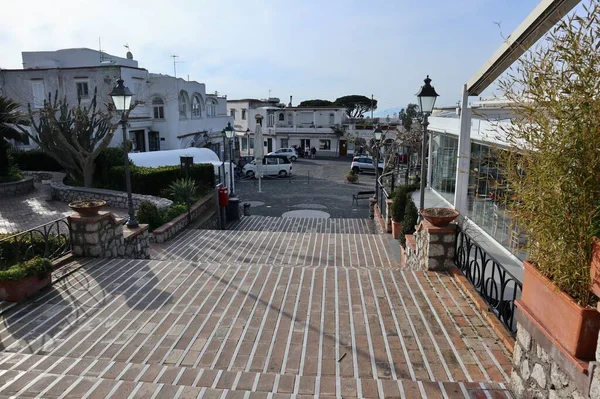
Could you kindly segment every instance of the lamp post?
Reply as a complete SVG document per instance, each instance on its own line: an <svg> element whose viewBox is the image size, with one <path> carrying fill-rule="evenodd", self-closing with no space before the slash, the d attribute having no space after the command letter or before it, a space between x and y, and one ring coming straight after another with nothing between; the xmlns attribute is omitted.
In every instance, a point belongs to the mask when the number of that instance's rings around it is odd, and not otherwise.
<svg viewBox="0 0 600 399"><path fill-rule="evenodd" d="M378 185L379 173L379 144L383 133L379 126L373 131L374 135L376 151L376 158L375 171L376 175L375 186L375 199L378 200L379 196L379 189Z"/></svg>
<svg viewBox="0 0 600 399"><path fill-rule="evenodd" d="M123 139L124 161L126 186L128 198L128 212L129 216L126 225L127 227L134 228L138 227L139 225L135 217L134 206L133 208L131 181L129 165L129 161L127 143L127 117L126 112L129 110L133 94L124 84L124 82L121 78L117 80L117 84L109 94L111 97L117 111L121 111L121 119L120 121L122 129Z"/></svg>
<svg viewBox="0 0 600 399"><path fill-rule="evenodd" d="M247 146L247 154L249 157L250 153L250 144L249 140L250 130L251 129L247 128L246 132L246 136L247 142L246 140Z"/></svg>
<svg viewBox="0 0 600 399"><path fill-rule="evenodd" d="M228 138L229 142L229 147L230 151L229 158L230 168L229 166L230 171L229 176L230 174L230 195L231 197L235 196L233 186L233 168L232 164L233 158L233 139L235 135L235 131L230 122L228 122L227 126L224 130L225 136Z"/></svg>
<svg viewBox="0 0 600 399"><path fill-rule="evenodd" d="M425 80L424 78L424 84L420 89L417 95L419 107L423 115L423 120L422 124L423 128L422 149L421 154L420 202L419 206L422 211L424 208L425 186L425 166L426 150L427 128L429 124L428 117L431 113L438 95L433 86L431 86L431 80L428 74ZM420 215L418 219L422 219Z"/></svg>

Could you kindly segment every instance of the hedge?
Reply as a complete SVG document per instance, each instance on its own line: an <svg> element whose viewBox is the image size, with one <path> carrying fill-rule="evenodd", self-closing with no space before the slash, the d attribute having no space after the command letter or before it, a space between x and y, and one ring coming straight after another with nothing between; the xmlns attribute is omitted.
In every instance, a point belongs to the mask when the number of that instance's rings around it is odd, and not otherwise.
<svg viewBox="0 0 600 399"><path fill-rule="evenodd" d="M19 236L16 240L8 240L0 241L0 269L4 269L20 262L27 258L32 258L35 256L44 255L46 251L46 240L39 234L27 234ZM47 238L48 254L51 254L65 244L66 238L51 234ZM12 234L0 234L0 240L12 236Z"/></svg>
<svg viewBox="0 0 600 399"><path fill-rule="evenodd" d="M155 204L148 201L142 201L136 212L136 217L139 223L148 224L150 231L152 231L179 216L187 212L187 206L184 204L176 204L164 210L158 210Z"/></svg>
<svg viewBox="0 0 600 399"><path fill-rule="evenodd" d="M17 281L30 276L36 276L40 279L42 279L48 275L52 270L52 263L46 258L36 257L32 259L12 266L6 270L0 270L0 281Z"/></svg>
<svg viewBox="0 0 600 399"><path fill-rule="evenodd" d="M63 171L62 166L57 161L42 150L33 150L25 151L12 149L10 153L14 163L20 170L29 171Z"/></svg>
<svg viewBox="0 0 600 399"><path fill-rule="evenodd" d="M168 188L171 183L178 179L185 178L185 172L181 170L181 166L166 166L155 168L134 166L130 168L132 188L133 193L158 196L164 195L164 190ZM202 191L209 189L214 188L215 184L214 168L212 164L195 164L189 171L189 177L195 181ZM109 176L109 189L121 191L125 191L124 166L115 166L110 169Z"/></svg>

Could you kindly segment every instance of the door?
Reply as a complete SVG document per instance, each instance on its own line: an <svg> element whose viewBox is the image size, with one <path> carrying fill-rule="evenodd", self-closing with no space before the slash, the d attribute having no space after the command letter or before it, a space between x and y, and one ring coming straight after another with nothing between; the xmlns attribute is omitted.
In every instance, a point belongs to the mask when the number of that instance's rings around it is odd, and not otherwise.
<svg viewBox="0 0 600 399"><path fill-rule="evenodd" d="M344 157L347 156L347 144L346 140L340 140L339 143L339 155L340 157Z"/></svg>
<svg viewBox="0 0 600 399"><path fill-rule="evenodd" d="M273 139L271 138L267 138L267 153L269 153L273 151Z"/></svg>
<svg viewBox="0 0 600 399"><path fill-rule="evenodd" d="M149 131L148 135L149 147L149 151L159 151L160 149L160 143L159 132L157 131Z"/></svg>
<svg viewBox="0 0 600 399"><path fill-rule="evenodd" d="M265 161L264 169L266 169L262 172L266 175L274 175L278 174L278 159L273 157L273 158L268 157L264 159Z"/></svg>
<svg viewBox="0 0 600 399"><path fill-rule="evenodd" d="M146 151L145 140L145 131L143 130L137 130L130 132L134 135L135 143L134 147L134 151L140 152L144 152Z"/></svg>

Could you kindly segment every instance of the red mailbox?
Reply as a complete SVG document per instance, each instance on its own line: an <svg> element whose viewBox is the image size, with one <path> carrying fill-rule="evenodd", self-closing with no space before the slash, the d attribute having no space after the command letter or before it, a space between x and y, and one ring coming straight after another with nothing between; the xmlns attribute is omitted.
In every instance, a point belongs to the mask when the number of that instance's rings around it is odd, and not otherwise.
<svg viewBox="0 0 600 399"><path fill-rule="evenodd" d="M222 187L218 188L218 195L219 205L220 207L224 207L228 205L228 199L229 199L227 187Z"/></svg>

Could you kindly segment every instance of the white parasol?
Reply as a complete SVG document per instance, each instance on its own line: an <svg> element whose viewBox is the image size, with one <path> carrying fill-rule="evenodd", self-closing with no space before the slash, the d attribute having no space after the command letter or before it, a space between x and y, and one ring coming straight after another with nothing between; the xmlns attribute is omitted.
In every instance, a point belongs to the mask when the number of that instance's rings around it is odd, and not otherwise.
<svg viewBox="0 0 600 399"><path fill-rule="evenodd" d="M261 123L262 117L259 115L257 115L256 120L256 127L254 141L254 157L256 165L257 176L259 180L259 192L261 192L262 165L264 154L264 150L262 128Z"/></svg>

